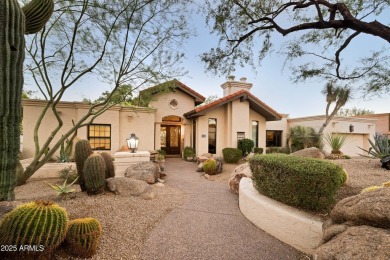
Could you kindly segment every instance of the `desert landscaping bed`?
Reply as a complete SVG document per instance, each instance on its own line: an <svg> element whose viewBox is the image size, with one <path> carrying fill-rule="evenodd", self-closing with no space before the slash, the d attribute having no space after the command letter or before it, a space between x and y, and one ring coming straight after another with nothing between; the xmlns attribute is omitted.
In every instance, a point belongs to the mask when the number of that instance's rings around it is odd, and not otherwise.
<svg viewBox="0 0 390 260"><path fill-rule="evenodd" d="M66 199L61 199L56 196L54 191L47 184L62 183L61 179L57 178L31 178L25 185L15 188L16 200L22 202L28 202L34 200L53 200L61 206L65 208L68 213L70 219L89 217L93 217L99 220L101 223L103 231L101 242L96 255L91 259L140 259L140 255L144 244L150 232L157 224L161 220L173 209L182 204L185 198L184 193L167 185L160 187L153 184L153 189L158 196L151 200L145 200L139 197L127 197L115 195L109 191L102 195L90 196L81 192L78 185L73 185L77 190ZM69 255L66 251L66 248L63 247L56 251L54 259L69 259Z"/></svg>

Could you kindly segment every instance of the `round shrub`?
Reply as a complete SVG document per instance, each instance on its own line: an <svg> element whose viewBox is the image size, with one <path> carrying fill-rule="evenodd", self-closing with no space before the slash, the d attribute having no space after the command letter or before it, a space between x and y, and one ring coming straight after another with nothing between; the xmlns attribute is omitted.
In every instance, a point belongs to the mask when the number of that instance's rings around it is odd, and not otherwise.
<svg viewBox="0 0 390 260"><path fill-rule="evenodd" d="M226 163L238 163L242 156L243 155L241 150L234 148L225 148L222 150L223 156L223 158Z"/></svg>
<svg viewBox="0 0 390 260"><path fill-rule="evenodd" d="M250 167L253 174L255 188L262 194L288 205L319 212L327 210L333 205L336 192L346 179L345 173L341 166L323 160L310 158L290 156L282 154L271 154L269 155L256 155L250 159Z"/></svg>
<svg viewBox="0 0 390 260"><path fill-rule="evenodd" d="M253 140L246 138L245 138L238 141L238 149L241 150L243 155L245 156L249 154L252 150L254 146L254 144Z"/></svg>
<svg viewBox="0 0 390 260"><path fill-rule="evenodd" d="M203 165L203 169L206 174L212 175L216 174L217 164L217 163L214 159L210 158L205 161Z"/></svg>

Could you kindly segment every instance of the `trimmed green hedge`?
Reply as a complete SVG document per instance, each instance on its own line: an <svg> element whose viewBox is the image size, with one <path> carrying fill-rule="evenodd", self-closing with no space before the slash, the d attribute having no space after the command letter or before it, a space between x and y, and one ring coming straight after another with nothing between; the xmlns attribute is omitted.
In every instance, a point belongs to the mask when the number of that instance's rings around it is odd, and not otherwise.
<svg viewBox="0 0 390 260"><path fill-rule="evenodd" d="M222 150L223 156L223 158L226 163L238 163L242 156L243 155L241 150L234 148L225 148Z"/></svg>
<svg viewBox="0 0 390 260"><path fill-rule="evenodd" d="M264 149L263 148L255 147L254 146L253 152L256 154L263 154Z"/></svg>
<svg viewBox="0 0 390 260"><path fill-rule="evenodd" d="M341 167L333 163L318 159L299 157L280 154L271 154L269 155L255 155L249 161L254 180L254 187L262 194L288 205L314 211L321 212L326 210L333 205L335 193L344 182L347 177Z"/></svg>

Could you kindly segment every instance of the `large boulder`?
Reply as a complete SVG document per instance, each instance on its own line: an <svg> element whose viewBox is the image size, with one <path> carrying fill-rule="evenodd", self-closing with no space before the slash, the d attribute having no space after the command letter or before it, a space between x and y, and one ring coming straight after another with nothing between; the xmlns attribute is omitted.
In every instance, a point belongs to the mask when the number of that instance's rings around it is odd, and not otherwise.
<svg viewBox="0 0 390 260"><path fill-rule="evenodd" d="M346 198L337 203L331 212L330 217L333 223L338 224L347 222L351 225L366 225L384 228L390 228L390 188L385 187L374 191L365 192L361 194Z"/></svg>
<svg viewBox="0 0 390 260"><path fill-rule="evenodd" d="M390 231L386 229L382 229L368 226L355 226L350 228L335 237L327 243L317 248L316 255L316 260L341 259L390 259Z"/></svg>
<svg viewBox="0 0 390 260"><path fill-rule="evenodd" d="M145 181L150 184L153 184L157 182L160 174L160 170L159 166L152 162L142 162L132 165L125 170L125 176L128 178L132 178Z"/></svg>
<svg viewBox="0 0 390 260"><path fill-rule="evenodd" d="M383 157L380 162L381 162L381 167L386 168L388 170L390 170L390 155L386 155L388 156Z"/></svg>
<svg viewBox="0 0 390 260"><path fill-rule="evenodd" d="M239 184L242 178L245 177L252 178L252 173L250 169L249 163L245 163L238 166L234 169L228 182L229 187L230 191L236 194L239 194Z"/></svg>
<svg viewBox="0 0 390 260"><path fill-rule="evenodd" d="M323 152L319 149L315 147L309 147L311 148L306 148L295 152L290 154L293 156L307 157L312 158L325 159L325 156Z"/></svg>
<svg viewBox="0 0 390 260"><path fill-rule="evenodd" d="M107 186L109 190L113 192L117 195L126 196L139 196L145 199L152 199L156 197L156 196L152 189L150 185L149 185L144 181L130 178L122 177L118 177L116 178L110 178L106 179Z"/></svg>

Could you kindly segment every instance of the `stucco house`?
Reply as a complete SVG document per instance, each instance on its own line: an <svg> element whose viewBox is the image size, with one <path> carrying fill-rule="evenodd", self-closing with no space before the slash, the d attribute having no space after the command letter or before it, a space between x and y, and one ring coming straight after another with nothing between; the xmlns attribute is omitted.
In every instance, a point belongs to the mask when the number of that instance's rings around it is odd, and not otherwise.
<svg viewBox="0 0 390 260"><path fill-rule="evenodd" d="M324 130L323 134L334 133L339 133L347 135L346 140L341 150L345 154L351 156L357 156L364 153L359 147L367 150L370 148L369 139L373 140L373 137L376 132L376 127L377 119L371 115L371 116L362 118L360 117L347 117L335 116L330 122ZM297 125L313 127L317 132L325 121L325 115L296 118L288 118L288 115L284 114L282 120L275 122L267 122L266 129L267 127L266 135L267 147L284 147L287 143L287 135L289 128ZM331 153L331 148L328 144L324 143L324 150Z"/></svg>
<svg viewBox="0 0 390 260"><path fill-rule="evenodd" d="M237 140L244 138L251 138L257 147L266 147L266 121L282 120L282 116L251 93L252 84L247 82L245 77L237 81L231 75L226 83L222 83L223 97L208 104L199 107L205 100L203 96L184 84L177 80L171 81L169 91L163 90L158 85L141 92L140 96L146 93L152 97L147 107L130 107L116 106L111 108L94 120L93 124L78 129L76 138L89 140L93 149L107 151L113 154L124 146L131 133L135 133L139 138L139 150L145 151L162 149L166 151L168 155L180 155L185 146L193 147L198 155L205 153L222 155L222 149L226 147L237 147ZM46 103L42 100L23 100L23 126L24 130L22 158L34 157L33 127ZM89 106L80 102L60 102L57 106L64 124L57 136L57 139L72 126L72 120L76 121L85 114ZM43 120L39 133L41 144L47 139L56 123L54 115L49 113Z"/></svg>

